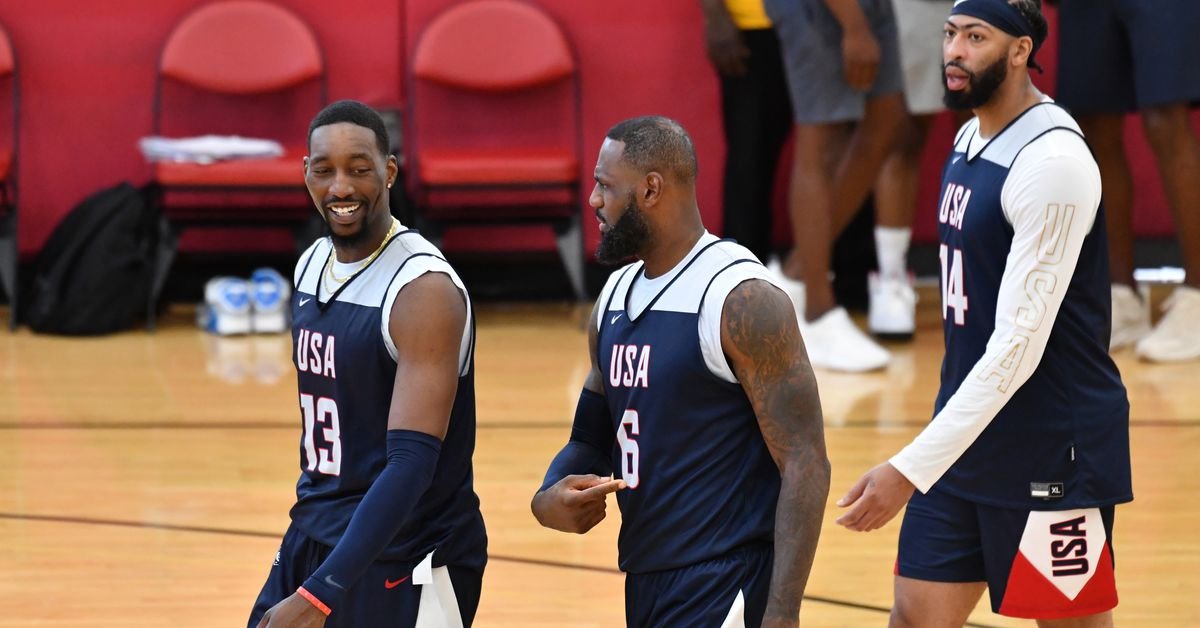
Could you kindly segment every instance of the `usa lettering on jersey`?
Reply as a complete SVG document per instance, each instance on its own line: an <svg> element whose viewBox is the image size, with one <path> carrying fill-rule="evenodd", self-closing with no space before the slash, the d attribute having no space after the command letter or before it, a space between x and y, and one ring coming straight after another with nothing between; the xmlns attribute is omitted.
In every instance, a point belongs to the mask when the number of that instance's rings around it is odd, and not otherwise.
<svg viewBox="0 0 1200 628"><path fill-rule="evenodd" d="M961 231L963 219L965 215L971 195L971 190L965 186L948 181L939 209L938 219L940 223L952 226Z"/></svg>
<svg viewBox="0 0 1200 628"><path fill-rule="evenodd" d="M612 349L609 372L609 382L611 386L616 387L635 388L633 387L648 388L651 349L651 345L634 345L614 344Z"/></svg>
<svg viewBox="0 0 1200 628"><path fill-rule="evenodd" d="M336 379L335 362L335 335L325 335L305 329L301 329L298 334L295 351L296 351L295 360L299 371Z"/></svg>

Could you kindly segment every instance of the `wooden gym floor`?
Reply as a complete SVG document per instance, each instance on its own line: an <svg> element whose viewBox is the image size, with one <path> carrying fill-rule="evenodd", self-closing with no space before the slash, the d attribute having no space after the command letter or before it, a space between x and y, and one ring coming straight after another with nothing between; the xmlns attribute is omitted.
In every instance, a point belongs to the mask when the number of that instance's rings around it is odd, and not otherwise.
<svg viewBox="0 0 1200 628"><path fill-rule="evenodd" d="M299 425L288 335L218 339L195 330L188 307L166 315L157 334L135 331L98 339L73 339L0 332L0 626L243 626L284 532L297 476ZM489 529L491 554L476 626L606 627L623 625L623 577L614 569L618 511L610 501L610 518L585 537L542 530L529 513L528 502L551 456L564 442L586 364L583 306L540 304L480 307L477 365L478 443L475 459L476 483ZM1200 626L1200 365L1147 365L1125 350L1116 356L1131 397L1135 503L1118 508L1114 537L1121 604L1114 615L1119 626ZM929 419L942 352L936 293L923 288L916 341L892 346L895 362L882 374L852 375L818 372L834 478L823 533L802 616L805 626L880 626L886 624L898 522L872 534L854 534L835 525L835 501L863 471L902 447ZM1029 625L991 614L984 600L970 619L975 626Z"/></svg>

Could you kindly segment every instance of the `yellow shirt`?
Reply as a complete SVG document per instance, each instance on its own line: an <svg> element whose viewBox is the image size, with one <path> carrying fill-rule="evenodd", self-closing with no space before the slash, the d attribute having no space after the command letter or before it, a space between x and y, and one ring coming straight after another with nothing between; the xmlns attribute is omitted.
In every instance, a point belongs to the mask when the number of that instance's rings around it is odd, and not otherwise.
<svg viewBox="0 0 1200 628"><path fill-rule="evenodd" d="M765 11L763 0L725 0L726 7L736 25L743 30L763 29L771 27L771 23Z"/></svg>

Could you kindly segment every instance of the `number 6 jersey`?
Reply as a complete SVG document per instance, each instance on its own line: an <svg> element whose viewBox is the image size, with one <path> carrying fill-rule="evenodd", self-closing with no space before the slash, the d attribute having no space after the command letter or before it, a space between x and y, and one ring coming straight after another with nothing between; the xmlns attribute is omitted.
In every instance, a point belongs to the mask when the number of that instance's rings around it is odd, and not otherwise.
<svg viewBox="0 0 1200 628"><path fill-rule="evenodd" d="M1063 510L1115 504L1132 499L1128 431L1129 406L1120 375L1108 354L1111 308L1105 221L1100 199L1100 172L1073 118L1049 99L1028 109L990 139L981 138L977 118L967 123L959 132L945 168L938 214L945 355L933 422L890 462L923 492L934 485L960 498L998 507L1039 510Z"/></svg>
<svg viewBox="0 0 1200 628"><path fill-rule="evenodd" d="M746 546L772 543L780 476L766 446L751 404L724 357L719 336L724 299L735 286L751 278L775 282L747 249L706 233L683 260L662 276L646 279L641 261L613 273L598 300L598 359L616 442L613 453L614 476L625 480L629 488L615 493L623 519L618 544L620 569L630 573L643 573L692 565Z"/></svg>
<svg viewBox="0 0 1200 628"><path fill-rule="evenodd" d="M362 498L386 464L386 432L396 370L395 348L388 331L389 312L402 287L414 279L431 271L446 274L468 299L462 282L436 248L413 230L402 230L385 243L379 255L344 283L329 280L329 267L335 263L330 238L319 239L299 259L292 302L294 359L298 374L299 405L303 428L300 451L301 476L297 484L297 501L290 513L294 524L309 537L325 545L336 546ZM421 497L400 530L378 559L417 561L435 549L434 565L482 566L486 559L486 536L477 497L473 489L472 460L475 438L475 407L473 369L474 318L468 301L468 315L459 356L460 369L456 396L431 486Z"/></svg>

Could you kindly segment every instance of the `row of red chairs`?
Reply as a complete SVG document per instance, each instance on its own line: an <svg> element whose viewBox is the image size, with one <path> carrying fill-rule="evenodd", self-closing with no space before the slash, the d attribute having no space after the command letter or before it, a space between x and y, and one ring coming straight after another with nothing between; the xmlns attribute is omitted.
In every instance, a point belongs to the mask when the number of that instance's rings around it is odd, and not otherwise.
<svg viewBox="0 0 1200 628"><path fill-rule="evenodd" d="M436 242L450 225L534 223L554 228L561 257L576 294L584 297L580 199L580 96L578 66L572 47L557 24L535 5L521 0L473 0L455 4L429 22L418 36L410 58L403 121L407 190L416 207L417 226ZM207 165L169 162L153 163L153 199L160 212L160 234L152 289L146 310L148 326L153 327L155 306L166 281L182 231L197 227L291 227L300 235L313 214L302 198L306 121L328 102L328 70L319 43L310 26L289 10L263 0L217 0L186 15L168 34L156 69L152 134L172 136L213 133L275 138L285 147L285 155L274 159L227 161ZM15 218L7 219L0 234L0 255L12 244L11 262L0 262L4 286L16 306ZM4 182L6 216L15 216L15 167L11 152L0 152L0 182ZM10 46L0 46L0 78L16 74Z"/></svg>

